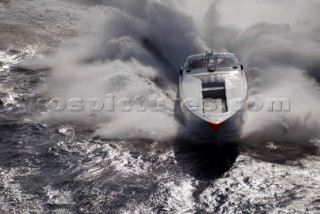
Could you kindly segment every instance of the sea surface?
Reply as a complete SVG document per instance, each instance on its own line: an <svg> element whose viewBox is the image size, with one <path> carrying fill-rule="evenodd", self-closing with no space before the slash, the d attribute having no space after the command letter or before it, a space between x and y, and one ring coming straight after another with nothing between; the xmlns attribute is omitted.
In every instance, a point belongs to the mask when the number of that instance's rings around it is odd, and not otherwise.
<svg viewBox="0 0 320 214"><path fill-rule="evenodd" d="M206 0L202 4L191 1L122 0L118 1L11 0L0 1L0 213L176 213L320 213L320 172L319 139L320 121L319 104L320 41L315 33L319 31L319 6L310 1L303 3L299 1L245 1L244 6L231 0L224 2ZM177 80L183 59L190 54L201 52L213 47L235 52L246 67L250 89L249 96L278 96L291 98L292 112L249 112L241 143L220 146L199 144L188 141L188 136L174 111L174 99L177 93ZM107 93L131 97L138 95L163 98L168 104L163 112L97 112L93 114L50 111L47 101L54 98L104 98ZM244 19L239 23L228 16L223 20L221 13L227 10L236 13L238 7ZM291 7L291 16L284 12ZM308 14L300 12L306 9L310 9ZM299 47L292 46L299 42Z"/></svg>

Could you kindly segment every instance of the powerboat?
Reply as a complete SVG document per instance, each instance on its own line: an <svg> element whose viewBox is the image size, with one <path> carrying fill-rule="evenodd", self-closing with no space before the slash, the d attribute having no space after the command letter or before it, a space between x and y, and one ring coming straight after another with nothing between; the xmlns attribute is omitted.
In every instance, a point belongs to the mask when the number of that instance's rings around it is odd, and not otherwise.
<svg viewBox="0 0 320 214"><path fill-rule="evenodd" d="M191 134L193 141L204 143L213 143L219 145L226 143L240 142L241 130L246 118L247 83L243 67L239 62L235 54L231 53L219 53L209 52L211 53L192 55L187 57L183 65L180 70L179 87L179 105L184 125Z"/></svg>

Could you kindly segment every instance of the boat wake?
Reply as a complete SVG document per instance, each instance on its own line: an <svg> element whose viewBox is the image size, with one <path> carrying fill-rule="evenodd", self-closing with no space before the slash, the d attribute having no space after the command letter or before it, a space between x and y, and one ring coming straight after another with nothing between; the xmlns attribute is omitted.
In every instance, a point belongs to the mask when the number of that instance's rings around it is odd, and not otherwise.
<svg viewBox="0 0 320 214"><path fill-rule="evenodd" d="M138 95L147 100L151 98L162 98L166 104L163 110L142 112L132 111L97 112L89 115L85 112L50 112L46 117L48 119L87 122L97 125L96 134L103 137L120 139L137 138L148 138L165 140L186 134L178 130L184 130L174 117L174 99L176 98L178 70L185 56L205 51L213 48L218 51L226 49L237 54L244 65L250 83L249 99L254 100L250 105L262 102L267 107L258 111L254 108L249 111L243 134L244 141L255 144L259 142L278 141L294 142L304 144L318 137L320 111L317 107L319 103L319 50L319 39L313 35L318 35L318 8L311 3L286 1L269 3L263 1L257 4L250 0L243 4L231 0L226 2L206 1L200 5L191 1L172 1L168 2L143 0L136 2L125 1L100 1L87 5L88 9L81 22L78 36L65 43L57 52L46 59L45 64L53 70L48 84L42 88L52 98L58 97L67 100L74 98L98 98L105 99L108 92L118 97L132 99ZM288 99L290 111L268 111L268 99ZM276 5L277 10L271 18L266 11L273 10ZM263 12L258 20L252 19L258 11ZM238 11L228 12L230 4ZM292 10L287 14L286 9L289 5ZM285 19L280 19L284 12L287 16ZM310 11L308 15L302 12L306 10ZM101 7L94 7L97 3Z"/></svg>
<svg viewBox="0 0 320 214"><path fill-rule="evenodd" d="M237 213L241 212L258 213L318 213L319 205L319 145L319 90L319 5L309 1L228 0L224 1L204 0L200 3L192 0L76 0L14 0L0 1L0 30L0 59L0 205L0 213ZM256 111L255 103L248 103L250 109L242 137L243 141L240 145L230 144L217 148L212 145L191 144L184 128L174 116L180 65L186 56L196 53L203 53L211 49L236 53L244 67L250 86L249 99L286 98L290 101L290 111L268 111L268 105L261 111ZM37 109L29 109L29 104L39 99L50 100L55 99L66 100L73 98L83 99L88 104L83 110L73 111L67 108L63 111L49 110L49 102ZM111 97L107 94L120 98L130 98L159 99L158 109L153 109L154 103L147 103L143 112L138 101L130 112L127 108L109 111ZM99 98L105 102L104 111L97 111L100 107ZM76 101L75 109L80 106Z"/></svg>

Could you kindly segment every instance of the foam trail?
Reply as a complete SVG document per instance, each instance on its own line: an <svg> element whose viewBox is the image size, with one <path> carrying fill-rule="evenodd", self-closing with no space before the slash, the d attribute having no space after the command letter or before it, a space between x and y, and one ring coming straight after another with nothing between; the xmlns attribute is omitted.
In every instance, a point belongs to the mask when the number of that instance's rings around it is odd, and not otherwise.
<svg viewBox="0 0 320 214"><path fill-rule="evenodd" d="M68 43L47 62L53 69L52 76L46 88L51 97L61 97L68 99L73 97L88 98L97 97L105 99L106 93L114 93L118 96L133 97L138 94L145 97L152 96L162 97L173 106L169 99L176 96L176 82L170 80L169 76L178 68L187 55L213 49L217 51L226 50L236 53L245 65L250 82L250 97L271 98L286 98L291 100L291 112L249 112L243 136L248 141L285 140L295 142L302 142L318 137L320 111L316 107L319 103L319 81L320 55L319 24L319 6L311 1L256 1L250 0L239 2L234 0L220 1L205 1L201 4L190 0L179 1L175 0L167 1L145 0L133 1L123 0L121 1L100 1L90 4L88 11L84 18L83 31L79 37ZM112 138L128 138L127 134L132 133L129 138L164 138L176 135L179 127L173 116L172 107L163 112L112 112L98 112L92 117L83 112L72 113L66 112L48 115L52 118L62 120L74 120L91 122L100 124L97 134ZM144 45L143 41L150 41L152 45L158 49L156 52L168 60L166 66ZM92 6L96 4L100 7Z"/></svg>
<svg viewBox="0 0 320 214"><path fill-rule="evenodd" d="M177 82L170 82L168 76L172 75L165 72L178 72L172 70L179 67L186 55L204 50L203 43L190 23L191 19L166 5L155 1L142 1L133 3L128 1L120 2L108 2L108 6L93 9L89 23L95 22L102 23L89 29L91 33L77 38L63 47L47 63L53 70L50 81L44 88L52 98L60 97L67 101L71 98L80 98L85 100L89 98L98 98L105 100L107 94L112 93L118 98L133 98L137 95L141 95L146 99L153 97L164 99L167 104L165 110L160 112L155 111L139 112L134 111L124 112L117 109L113 112L101 111L89 116L86 111L76 112L65 111L56 113L51 112L44 118L58 120L84 121L95 124L100 124L96 133L105 137L118 139L131 138L147 138L165 140L176 136L179 126L174 117L173 108L174 104L172 100L176 95ZM160 54L166 57L169 65L165 66L157 56L144 47L146 39L155 47L159 47ZM167 39L162 38L164 34L172 34ZM131 7L138 3L139 7ZM168 66L173 69L168 71Z"/></svg>
<svg viewBox="0 0 320 214"><path fill-rule="evenodd" d="M257 112L249 112L248 118L243 136L248 141L256 142L275 141L285 141L303 143L319 136L318 131L320 127L320 112L318 108L319 102L319 85L316 81L319 77L320 46L319 39L315 37L319 32L319 5L311 1L256 1L238 2L230 0L213 5L211 10L219 11L222 15L217 17L216 13L208 13L206 25L210 25L211 20L216 18L212 28L207 28L204 35L208 44L218 48L225 48L238 54L242 62L246 65L249 78L251 77L250 88L250 97L256 96L264 100L271 98L285 98L291 100L291 112L269 112L265 110ZM217 36L211 36L216 32ZM308 11L307 15L304 11Z"/></svg>

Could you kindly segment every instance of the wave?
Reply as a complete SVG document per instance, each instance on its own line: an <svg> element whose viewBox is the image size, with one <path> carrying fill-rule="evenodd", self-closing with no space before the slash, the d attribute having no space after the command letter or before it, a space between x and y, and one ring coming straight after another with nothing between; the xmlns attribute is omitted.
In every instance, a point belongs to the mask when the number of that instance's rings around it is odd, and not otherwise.
<svg viewBox="0 0 320 214"><path fill-rule="evenodd" d="M141 112L134 111L126 112L120 111L108 112L102 111L89 115L85 112L68 112L48 113L47 118L59 120L73 120L97 124L96 134L103 137L120 139L134 138L171 139L179 135L179 130L183 129L174 116L173 108L177 90L178 69L186 56L212 49L218 51L225 50L236 53L245 66L250 86L250 97L258 97L264 100L270 98L284 98L290 101L291 111L261 111L257 112L249 111L242 138L248 142L260 142L279 140L294 142L308 142L314 138L319 138L318 131L320 127L319 93L320 41L317 36L319 32L319 6L310 1L258 1L248 0L240 3L234 0L196 2L189 0L180 1L142 0L134 1L123 0L119 1L95 1L88 4L84 1L75 3L78 7L86 8L77 37L63 44L56 53L45 60L46 65L50 67L52 71L48 84L42 87L51 97L58 97L68 100L72 98L97 98L106 99L106 94L111 93L118 97L132 99L139 94L145 99L159 97L167 103L165 110Z"/></svg>

